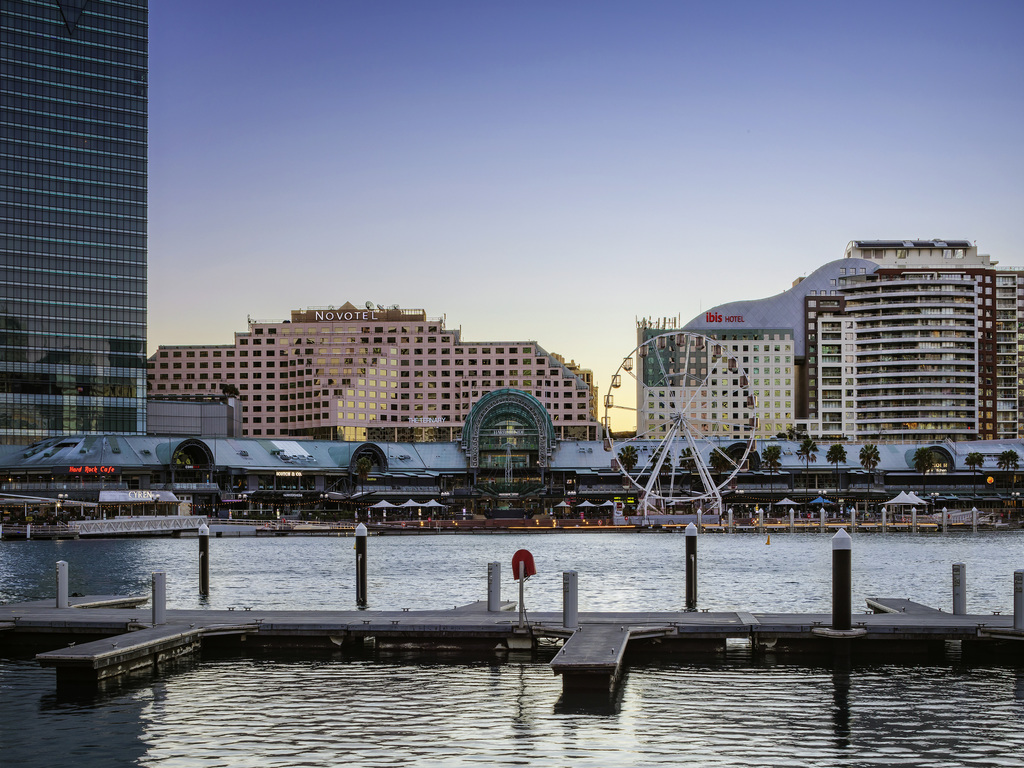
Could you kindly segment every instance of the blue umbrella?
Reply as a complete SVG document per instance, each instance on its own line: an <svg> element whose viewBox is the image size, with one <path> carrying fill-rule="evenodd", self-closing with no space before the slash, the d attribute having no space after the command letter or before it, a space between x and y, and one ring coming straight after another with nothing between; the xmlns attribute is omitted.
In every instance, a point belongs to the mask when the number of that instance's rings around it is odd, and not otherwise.
<svg viewBox="0 0 1024 768"><path fill-rule="evenodd" d="M819 497L810 502L810 504L818 504L822 505L827 504L833 504L834 502L828 500L823 497L819 496Z"/></svg>

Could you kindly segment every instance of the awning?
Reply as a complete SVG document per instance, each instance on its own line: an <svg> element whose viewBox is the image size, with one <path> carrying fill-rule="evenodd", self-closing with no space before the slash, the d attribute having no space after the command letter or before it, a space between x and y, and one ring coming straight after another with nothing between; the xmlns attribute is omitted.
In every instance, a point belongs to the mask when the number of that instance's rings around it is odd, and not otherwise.
<svg viewBox="0 0 1024 768"><path fill-rule="evenodd" d="M101 490L99 496L99 503L117 503L121 504L138 503L179 503L179 499L171 491L161 490Z"/></svg>

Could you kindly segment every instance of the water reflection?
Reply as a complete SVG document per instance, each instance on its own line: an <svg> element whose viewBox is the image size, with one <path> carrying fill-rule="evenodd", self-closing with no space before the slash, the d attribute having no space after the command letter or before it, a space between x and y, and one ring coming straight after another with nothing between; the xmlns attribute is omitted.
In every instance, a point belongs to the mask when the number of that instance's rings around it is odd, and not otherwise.
<svg viewBox="0 0 1024 768"><path fill-rule="evenodd" d="M204 648L202 657L81 696L56 690L54 673L27 659L0 661L0 754L3 765L277 766L395 766L482 765L665 766L1005 765L1024 750L1024 669L1018 666L971 668L949 661L928 666L808 665L754 658L749 647L730 644L720 662L631 665L614 696L565 697L548 664L553 648L538 654L425 655L355 646L308 654L241 654L238 647ZM147 593L152 570L167 570L171 607L353 608L354 597L351 541L339 540L218 540L211 545L213 591L207 603L196 595L196 541L27 542L1 547L0 600L53 597L53 561L71 562L72 591L90 594ZM559 610L562 569L580 570L581 609L661 609L682 603L682 537L507 537L460 537L373 541L370 599L383 609L448 607L485 598L487 564L528 545L543 572L530 582L530 606L536 610ZM970 562L973 610L1002 609L1011 600L1006 578L1020 557L1005 537L865 538L855 539L855 594L904 597L946 608L950 561ZM729 609L828 610L829 556L828 538L794 535L767 547L752 537L708 537L702 543L701 607ZM505 598L515 600L514 585L507 583Z"/></svg>
<svg viewBox="0 0 1024 768"><path fill-rule="evenodd" d="M850 747L850 704L849 700L851 683L850 671L848 661L838 660L832 674L833 698L833 722L834 742L837 749L844 750Z"/></svg>

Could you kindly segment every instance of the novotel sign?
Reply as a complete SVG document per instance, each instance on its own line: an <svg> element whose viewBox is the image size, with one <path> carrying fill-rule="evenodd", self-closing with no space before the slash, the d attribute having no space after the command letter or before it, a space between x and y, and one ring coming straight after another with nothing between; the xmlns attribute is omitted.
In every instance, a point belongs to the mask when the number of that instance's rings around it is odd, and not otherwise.
<svg viewBox="0 0 1024 768"><path fill-rule="evenodd" d="M364 320L376 320L381 319L377 311L371 310L340 311L324 310L326 311L316 310L314 316L316 321L341 321Z"/></svg>
<svg viewBox="0 0 1024 768"><path fill-rule="evenodd" d="M731 315L723 316L723 314L709 311L705 315L705 321L709 323L744 323L744 315Z"/></svg>

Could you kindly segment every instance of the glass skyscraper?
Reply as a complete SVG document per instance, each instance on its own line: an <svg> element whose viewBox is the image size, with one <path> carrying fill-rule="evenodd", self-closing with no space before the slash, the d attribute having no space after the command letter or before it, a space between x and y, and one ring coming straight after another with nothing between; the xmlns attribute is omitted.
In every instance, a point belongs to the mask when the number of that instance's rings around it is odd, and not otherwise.
<svg viewBox="0 0 1024 768"><path fill-rule="evenodd" d="M147 122L148 0L0 0L0 323L0 443L24 443L64 433L136 433L145 432L147 247Z"/></svg>

